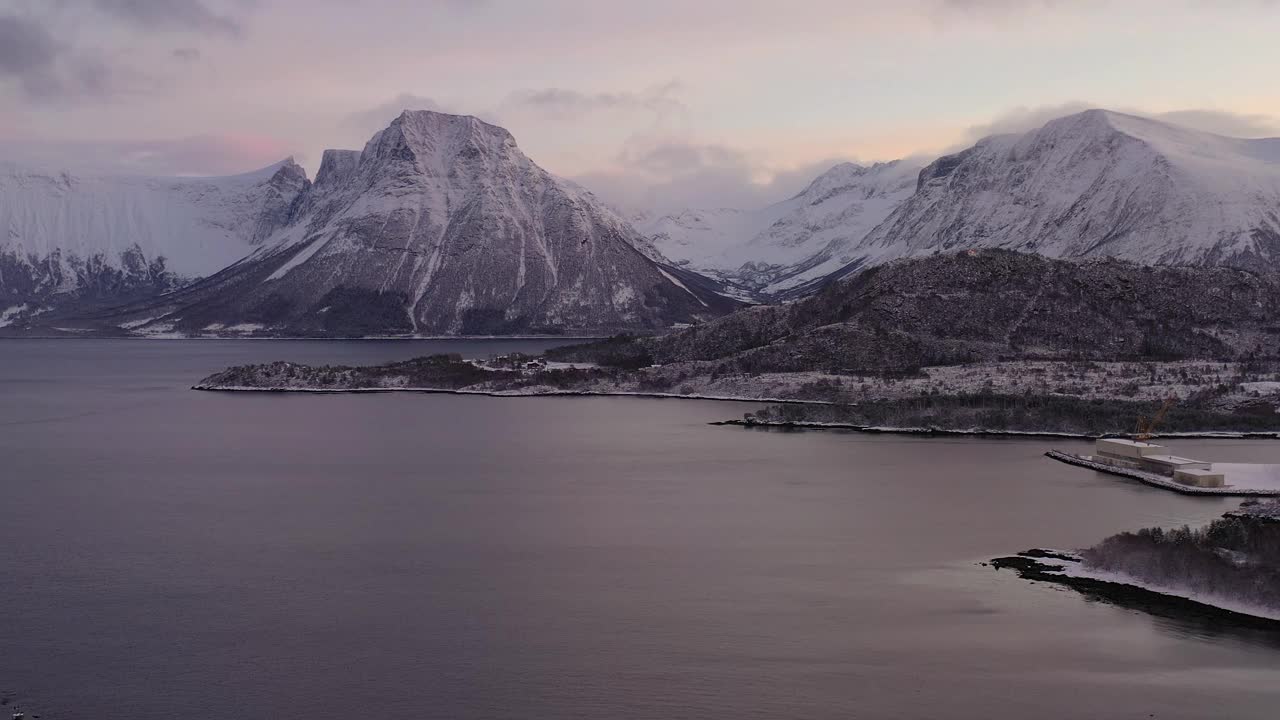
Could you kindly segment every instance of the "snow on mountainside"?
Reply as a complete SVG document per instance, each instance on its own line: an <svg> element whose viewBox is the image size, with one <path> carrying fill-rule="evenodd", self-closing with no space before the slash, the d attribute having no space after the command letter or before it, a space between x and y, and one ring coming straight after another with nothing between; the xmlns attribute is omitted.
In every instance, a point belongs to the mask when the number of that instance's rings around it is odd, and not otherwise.
<svg viewBox="0 0 1280 720"><path fill-rule="evenodd" d="M1039 253L1052 257L1112 256L1149 264L1214 264L1270 271L1280 259L1280 139L1236 139L1195 131L1153 120L1101 110L1093 110L1057 119L1026 134L988 137L962 152L940 158L921 171L917 192L863 240L834 255L854 268L895 258L952 249L992 247Z"/></svg>
<svg viewBox="0 0 1280 720"><path fill-rule="evenodd" d="M671 214L663 215L653 212L633 212L629 219L637 229L661 255L674 262L692 267L726 271L724 256L726 251L743 242L743 238L753 234L754 214L749 211L731 208L705 209L687 208Z"/></svg>
<svg viewBox="0 0 1280 720"><path fill-rule="evenodd" d="M731 279L765 294L777 293L827 275L841 268L840 252L861 240L914 191L919 166L909 161L896 161L867 167L851 163L839 163L812 181L809 186L793 197L758 210L689 210L666 216L639 216L637 226L665 256L695 269Z"/></svg>
<svg viewBox="0 0 1280 720"><path fill-rule="evenodd" d="M403 113L368 142L363 151L327 151L313 185L300 197L289 222L253 254L216 275L154 303L141 305L120 320L140 332L205 333L240 327L270 334L376 335L381 334L485 334L590 332L625 329L655 329L723 314L738 304L714 292L710 281L685 270L665 266L645 255L646 240L590 193L543 170L520 151L509 132L471 117L415 110Z"/></svg>
<svg viewBox="0 0 1280 720"><path fill-rule="evenodd" d="M308 183L303 169L290 159L258 171L237 176L204 178L80 176L67 173L46 173L11 164L0 165L0 305L14 306L24 302L53 303L70 298L117 298L169 289L181 279L209 275L243 257L287 221L292 204Z"/></svg>

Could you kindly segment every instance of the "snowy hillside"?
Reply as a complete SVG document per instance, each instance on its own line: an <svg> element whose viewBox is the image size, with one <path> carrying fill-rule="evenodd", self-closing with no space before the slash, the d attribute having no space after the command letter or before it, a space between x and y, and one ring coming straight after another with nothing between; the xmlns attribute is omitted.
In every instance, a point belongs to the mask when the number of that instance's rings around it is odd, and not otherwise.
<svg viewBox="0 0 1280 720"><path fill-rule="evenodd" d="M109 299L113 295L169 289L181 279L210 275L241 258L287 221L292 204L308 183L304 171L290 159L264 169L239 176L211 178L94 177L42 172L15 165L0 165L0 305L11 306L23 302L46 303L88 295Z"/></svg>
<svg viewBox="0 0 1280 720"><path fill-rule="evenodd" d="M273 334L495 334L660 328L722 314L738 304L713 292L711 282L688 271L662 265L642 252L646 241L626 222L580 187L552 176L523 155L508 131L470 117L415 110L401 115L358 151L327 151L313 185L300 198L290 222L245 260L156 304L139 308L123 321L139 332L219 332L231 328Z"/></svg>
<svg viewBox="0 0 1280 720"><path fill-rule="evenodd" d="M840 259L841 252L860 241L914 191L919 166L909 161L898 161L865 167L851 163L838 164L818 177L803 191L791 198L757 210L689 210L665 216L637 216L637 227L665 256L691 268L729 278L767 295L780 292L836 271L844 264Z"/></svg>
<svg viewBox="0 0 1280 720"><path fill-rule="evenodd" d="M1235 139L1195 131L1148 119L1100 110L1092 110L1055 120L1026 134L988 137L965 151L938 159L921 172L918 191L865 239L839 252L838 259L856 265L950 249L999 247L1059 257L1113 256L1148 264L1218 264L1255 269L1273 269L1280 256L1280 139Z"/></svg>

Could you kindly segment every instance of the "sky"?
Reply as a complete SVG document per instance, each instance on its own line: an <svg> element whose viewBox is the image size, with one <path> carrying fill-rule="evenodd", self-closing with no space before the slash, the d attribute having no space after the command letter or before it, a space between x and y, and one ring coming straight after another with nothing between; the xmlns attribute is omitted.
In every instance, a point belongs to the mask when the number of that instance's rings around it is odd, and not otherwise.
<svg viewBox="0 0 1280 720"><path fill-rule="evenodd" d="M324 148L359 148L403 109L428 109L475 115L511 130L523 150L544 167L628 208L755 207L787 197L833 163L937 156L994 132L1020 131L1072 110L1099 107L1146 114L1233 136L1280 136L1280 93L1275 92L1275 70L1280 67L1280 0L906 0L874 2L851 0L283 0L0 0L0 160L83 171L195 175L233 174L265 166L291 155L313 173Z"/></svg>

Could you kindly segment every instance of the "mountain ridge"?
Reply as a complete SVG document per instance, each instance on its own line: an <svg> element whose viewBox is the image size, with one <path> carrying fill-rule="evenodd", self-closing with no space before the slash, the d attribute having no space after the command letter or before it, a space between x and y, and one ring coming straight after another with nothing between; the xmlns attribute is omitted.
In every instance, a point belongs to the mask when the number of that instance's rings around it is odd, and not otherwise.
<svg viewBox="0 0 1280 720"><path fill-rule="evenodd" d="M1152 264L1215 264L1266 270L1280 255L1280 139L1237 139L1201 132L1141 117L1097 109L1059 118L1026 133L991 136L962 151L939 158L921 170L916 192L841 258L862 265L941 250L996 247L1037 252L1052 257L1115 256Z"/></svg>
<svg viewBox="0 0 1280 720"><path fill-rule="evenodd" d="M10 162L0 167L0 311L7 313L6 327L48 312L70 311L167 292L194 278L213 274L265 241L288 217L296 200L309 184L304 171L291 158L248 173L212 178L115 175L78 175L66 171L49 172Z"/></svg>

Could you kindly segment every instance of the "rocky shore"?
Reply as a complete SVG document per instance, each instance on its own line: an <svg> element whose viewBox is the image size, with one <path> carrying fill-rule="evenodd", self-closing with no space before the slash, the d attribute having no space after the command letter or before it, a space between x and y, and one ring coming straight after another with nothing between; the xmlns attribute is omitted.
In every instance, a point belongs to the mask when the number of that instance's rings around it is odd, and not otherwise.
<svg viewBox="0 0 1280 720"><path fill-rule="evenodd" d="M990 565L997 569L1011 569L1024 579L1054 583L1071 587L1091 597L1162 614L1207 617L1244 626L1263 628L1280 633L1280 501L1247 500L1238 508L1202 528L1152 528L1117 534L1090 548L1077 552L1037 549L991 560Z"/></svg>

